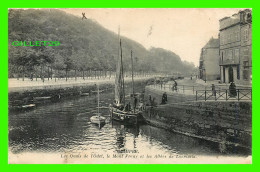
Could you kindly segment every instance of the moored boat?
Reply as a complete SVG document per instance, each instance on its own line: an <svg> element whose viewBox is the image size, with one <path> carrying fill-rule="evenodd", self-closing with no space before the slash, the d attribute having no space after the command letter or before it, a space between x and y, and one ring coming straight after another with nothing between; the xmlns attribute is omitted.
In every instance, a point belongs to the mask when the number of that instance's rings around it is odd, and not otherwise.
<svg viewBox="0 0 260 172"><path fill-rule="evenodd" d="M101 115L99 112L100 107L99 106L99 85L97 85L97 101L98 105L97 110L98 108L97 113L97 115L92 116L90 119L91 123L101 125L101 124L105 124L106 118L102 116Z"/></svg>
<svg viewBox="0 0 260 172"><path fill-rule="evenodd" d="M9 110L14 111L25 111L30 110L35 108L37 106L34 104L27 104L25 105L17 105L11 106L10 105Z"/></svg>
<svg viewBox="0 0 260 172"><path fill-rule="evenodd" d="M96 116L92 116L90 119L91 123L98 124L104 124L106 120L106 118L102 116L98 115L94 115Z"/></svg>
<svg viewBox="0 0 260 172"><path fill-rule="evenodd" d="M132 83L133 93L131 97L132 107L130 102L127 103L125 97L124 74L123 66L122 53L122 48L121 39L119 39L119 43L120 47L118 53L118 61L116 73L115 84L115 98L113 104L111 104L109 108L110 112L111 119L114 120L120 121L129 124L137 124L142 121L143 121L142 112L137 107L137 105L138 101L135 93L134 92L134 82L133 69L133 65L132 50L131 52L132 72Z"/></svg>

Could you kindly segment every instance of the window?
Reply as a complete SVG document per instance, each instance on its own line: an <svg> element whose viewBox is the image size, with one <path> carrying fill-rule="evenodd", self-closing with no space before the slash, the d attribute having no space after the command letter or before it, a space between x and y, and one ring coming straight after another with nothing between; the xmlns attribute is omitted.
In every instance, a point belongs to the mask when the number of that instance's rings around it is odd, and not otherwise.
<svg viewBox="0 0 260 172"><path fill-rule="evenodd" d="M243 54L243 61L249 61L249 49L244 49Z"/></svg>
<svg viewBox="0 0 260 172"><path fill-rule="evenodd" d="M244 69L249 69L249 61L243 61L243 65Z"/></svg>
<svg viewBox="0 0 260 172"><path fill-rule="evenodd" d="M230 52L230 56L231 58L230 59L234 60L233 51L234 50L230 50L229 54Z"/></svg>
<svg viewBox="0 0 260 172"><path fill-rule="evenodd" d="M239 49L235 49L234 54L234 58L236 62L239 62Z"/></svg>
<svg viewBox="0 0 260 172"><path fill-rule="evenodd" d="M244 49L243 54L244 52L243 61L243 78L244 80L248 80L249 78L249 49Z"/></svg>
<svg viewBox="0 0 260 172"><path fill-rule="evenodd" d="M240 39L239 31L238 33L237 31L235 38L236 36L236 41L239 41Z"/></svg>
<svg viewBox="0 0 260 172"><path fill-rule="evenodd" d="M224 53L222 50L221 55L221 61L223 64Z"/></svg>
<svg viewBox="0 0 260 172"><path fill-rule="evenodd" d="M248 29L245 29L244 32L244 41L247 41L248 39Z"/></svg>
<svg viewBox="0 0 260 172"><path fill-rule="evenodd" d="M233 55L233 51L232 50L228 50L227 53L227 59L232 60L234 58Z"/></svg>
<svg viewBox="0 0 260 172"><path fill-rule="evenodd" d="M223 42L224 38L223 35L220 35L220 44L223 45L225 43Z"/></svg>
<svg viewBox="0 0 260 172"><path fill-rule="evenodd" d="M231 41L231 35L232 34L228 35L228 39L227 42L230 43Z"/></svg>
<svg viewBox="0 0 260 172"><path fill-rule="evenodd" d="M249 78L249 71L247 70L243 70L243 78L244 80L248 80Z"/></svg>
<svg viewBox="0 0 260 172"><path fill-rule="evenodd" d="M236 33L233 33L231 36L231 42L235 42L236 40Z"/></svg>
<svg viewBox="0 0 260 172"><path fill-rule="evenodd" d="M251 22L252 21L252 17L251 13L248 13L247 16L247 22Z"/></svg>

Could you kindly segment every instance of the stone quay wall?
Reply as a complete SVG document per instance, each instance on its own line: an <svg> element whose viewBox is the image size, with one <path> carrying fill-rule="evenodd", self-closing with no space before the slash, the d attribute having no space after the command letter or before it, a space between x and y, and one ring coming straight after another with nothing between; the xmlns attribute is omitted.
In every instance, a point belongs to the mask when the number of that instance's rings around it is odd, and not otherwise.
<svg viewBox="0 0 260 172"><path fill-rule="evenodd" d="M240 102L236 101L194 101L193 95L184 95L178 94L172 95L168 95L168 100L166 104L162 105L161 102L162 93L152 90L146 89L145 98L146 102L148 102L150 97L155 99L155 106L151 106L147 103L146 110L143 115L147 123L152 125L183 134L198 138L226 144L245 147L251 149L252 127L252 103L249 101Z"/></svg>

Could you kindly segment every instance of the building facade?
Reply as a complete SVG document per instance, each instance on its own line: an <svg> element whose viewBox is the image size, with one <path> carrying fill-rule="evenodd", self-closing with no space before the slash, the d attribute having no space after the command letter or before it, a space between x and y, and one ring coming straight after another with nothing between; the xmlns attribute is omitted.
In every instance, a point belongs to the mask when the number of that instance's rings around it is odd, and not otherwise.
<svg viewBox="0 0 260 172"><path fill-rule="evenodd" d="M220 41L219 54L219 61L221 81L223 83L227 83L234 82L238 84L247 85L251 85L252 81L252 10L246 9L235 14L230 17L226 17L220 20L219 19L220 28L219 37Z"/></svg>
<svg viewBox="0 0 260 172"><path fill-rule="evenodd" d="M200 60L199 67L199 78L205 81L219 80L220 78L219 58L219 39L215 39L212 37L208 42L201 50Z"/></svg>

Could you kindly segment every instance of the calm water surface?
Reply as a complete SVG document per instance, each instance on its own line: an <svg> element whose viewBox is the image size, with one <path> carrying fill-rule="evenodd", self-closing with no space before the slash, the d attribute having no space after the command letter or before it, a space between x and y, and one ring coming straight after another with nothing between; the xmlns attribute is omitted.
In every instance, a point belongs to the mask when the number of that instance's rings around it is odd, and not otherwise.
<svg viewBox="0 0 260 172"><path fill-rule="evenodd" d="M245 156L250 152L240 149L221 145L207 141L185 136L147 125L133 126L125 126L119 123L113 122L109 122L100 128L90 123L90 118L96 111L97 104L95 95L87 97L80 97L55 103L42 105L33 110L27 112L13 113L9 113L9 149L14 154L19 154L31 152L58 153L81 150L102 152L113 152L122 153L129 151L140 153L144 153L151 152L164 155L221 155L234 155ZM101 106L108 107L109 103L113 101L113 93L102 93L100 97ZM109 116L108 109L101 109L103 116Z"/></svg>

